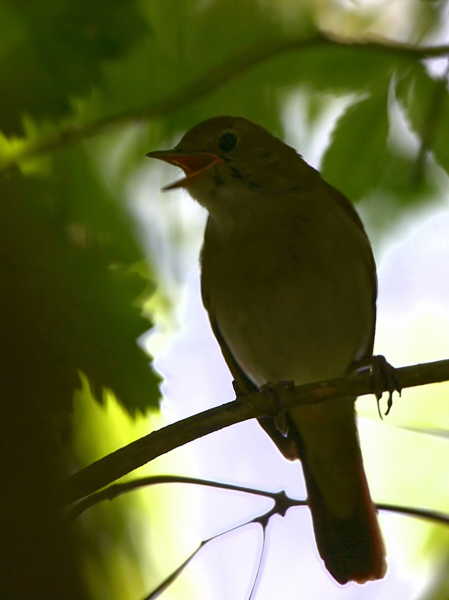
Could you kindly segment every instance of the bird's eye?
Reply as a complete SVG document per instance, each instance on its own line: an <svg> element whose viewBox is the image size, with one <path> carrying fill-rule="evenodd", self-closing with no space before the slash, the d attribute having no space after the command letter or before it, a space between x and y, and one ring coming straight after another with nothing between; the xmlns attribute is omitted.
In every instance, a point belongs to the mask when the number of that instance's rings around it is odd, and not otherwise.
<svg viewBox="0 0 449 600"><path fill-rule="evenodd" d="M238 142L237 136L232 132L228 131L223 133L220 137L218 141L218 145L220 149L224 152L229 152L235 148Z"/></svg>

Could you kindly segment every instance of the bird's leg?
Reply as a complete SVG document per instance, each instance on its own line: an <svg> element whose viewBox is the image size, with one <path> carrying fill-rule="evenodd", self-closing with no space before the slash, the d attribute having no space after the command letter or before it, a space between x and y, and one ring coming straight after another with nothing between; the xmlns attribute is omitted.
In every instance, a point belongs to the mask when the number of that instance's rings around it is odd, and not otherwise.
<svg viewBox="0 0 449 600"><path fill-rule="evenodd" d="M268 393L272 398L278 410L277 414L273 417L263 417L259 419L259 423L270 436L284 457L291 461L299 458L298 449L297 445L293 438L289 434L290 427L288 414L282 403L282 399L279 393L280 389L291 389L294 385L294 381L281 381L276 383L269 382L261 386L260 390L265 393Z"/></svg>
<svg viewBox="0 0 449 600"><path fill-rule="evenodd" d="M271 397L276 408L276 413L273 419L275 425L279 432L283 437L287 437L288 431L288 417L287 412L282 402L282 395L279 393L283 390L291 390L294 386L294 381L280 381L275 383L267 382L260 387L260 391L261 391L267 394Z"/></svg>
<svg viewBox="0 0 449 600"><path fill-rule="evenodd" d="M239 380L235 379L233 379L232 384L237 399L246 395L252 392L256 391L255 385L254 388L249 387L249 385L245 385L245 383Z"/></svg>
<svg viewBox="0 0 449 600"><path fill-rule="evenodd" d="M278 408L278 413L274 417L270 416L258 417L258 421L261 426L270 437L284 457L289 460L294 460L299 458L297 445L293 439L287 434L289 428L287 411L283 408L281 399L278 391L280 387L288 388L295 384L292 382L281 382L274 384L268 383L261 386L260 390L269 394ZM250 393L256 391L257 388L247 385L245 381L234 379L232 383L237 399L244 401L244 397Z"/></svg>
<svg viewBox="0 0 449 600"><path fill-rule="evenodd" d="M402 389L396 373L396 369L387 361L383 355L377 355L369 358L354 362L351 366L356 372L368 369L371 371L372 383L372 388L377 400L377 405L380 418L388 415L392 407L393 401L393 394L396 390L400 397ZM388 394L387 407L383 416L380 409L380 400L383 394L385 389Z"/></svg>

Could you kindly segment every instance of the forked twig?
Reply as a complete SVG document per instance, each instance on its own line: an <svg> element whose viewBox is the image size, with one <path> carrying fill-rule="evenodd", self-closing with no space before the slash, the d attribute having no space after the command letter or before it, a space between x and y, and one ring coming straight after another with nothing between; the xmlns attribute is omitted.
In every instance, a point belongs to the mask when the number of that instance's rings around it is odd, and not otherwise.
<svg viewBox="0 0 449 600"><path fill-rule="evenodd" d="M267 511L243 523L214 535L200 543L198 547L170 574L163 581L156 589L144 597L144 600L156 600L177 578L204 546L210 542L222 536L253 523L259 524L262 528L262 544L255 576L250 591L249 600L253 600L262 569L266 548L266 529L270 519L276 514L284 516L290 508L298 506L308 506L307 500L300 500L289 497L284 491L274 492L243 486L190 477L167 475L159 475L139 478L122 484L116 484L83 499L67 510L66 515L68 519L73 519L89 508L107 499L111 500L122 494L147 486L165 483L177 483L198 485L241 492L268 498L273 501L273 506ZM385 503L375 503L378 509L408 516L420 518L444 525L449 527L449 515L434 510L401 506Z"/></svg>

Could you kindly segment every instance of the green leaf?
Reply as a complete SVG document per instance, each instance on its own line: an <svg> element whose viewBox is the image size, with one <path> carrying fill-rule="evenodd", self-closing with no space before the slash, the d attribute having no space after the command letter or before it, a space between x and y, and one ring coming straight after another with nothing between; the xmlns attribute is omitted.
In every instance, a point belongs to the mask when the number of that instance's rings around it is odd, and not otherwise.
<svg viewBox="0 0 449 600"><path fill-rule="evenodd" d="M37 3L26 3L26 7L12 0L3 0L0 12L2 27L2 40L0 51L0 88L8 91L0 95L0 128L7 133L20 132L22 115L28 113L35 117L46 118L67 115L70 109L69 97L89 92L90 87L101 85L103 64L107 61L116 60L130 50L144 35L148 35L150 30L137 1L105 0L69 2L56 0L41 0Z"/></svg>
<svg viewBox="0 0 449 600"><path fill-rule="evenodd" d="M375 202L375 220L377 227L384 228L393 224L395 220L407 210L411 210L433 198L437 188L437 179L429 168L420 180L416 181L416 153L411 149L400 148L390 139L389 132L386 91L380 91L350 106L337 122L329 145L323 157L321 171L326 180L344 193L351 201L356 202L373 196Z"/></svg>
<svg viewBox="0 0 449 600"><path fill-rule="evenodd" d="M151 321L142 314L142 305L154 285L149 270L144 278L132 267L143 259L130 219L92 171L89 162L81 150L72 150L57 156L53 177L40 179L13 177L1 181L3 237L0 260L2 271L2 318L11 350L6 371L16 378L26 364L28 395L43 398L42 411L51 413L55 406L62 412L69 410L73 391L78 385L78 371L86 372L97 394L103 388L110 388L131 414L157 406L159 378L150 367L150 357L138 346L137 339L151 327Z"/></svg>
<svg viewBox="0 0 449 600"><path fill-rule="evenodd" d="M433 153L435 158L444 170L449 174L449 96L447 81L436 79L428 74L424 66L420 64L416 64L401 77L396 87L396 92L398 99L403 107L411 128L426 144Z"/></svg>
<svg viewBox="0 0 449 600"><path fill-rule="evenodd" d="M332 134L331 140L322 160L321 169L324 178L330 183L345 193L352 201L357 202L378 187L385 170L385 155L388 133L386 92L380 93L365 98L350 106L339 119Z"/></svg>

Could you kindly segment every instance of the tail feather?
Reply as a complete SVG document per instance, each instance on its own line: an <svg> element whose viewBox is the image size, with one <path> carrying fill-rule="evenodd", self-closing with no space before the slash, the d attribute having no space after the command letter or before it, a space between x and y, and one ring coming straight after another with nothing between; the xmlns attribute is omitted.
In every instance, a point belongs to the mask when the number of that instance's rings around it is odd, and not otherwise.
<svg viewBox="0 0 449 600"><path fill-rule="evenodd" d="M349 402L345 410L327 410L322 412L319 408L298 411L291 416L303 469L318 550L328 570L340 584L353 581L360 583L382 578L386 570L384 545L377 519L376 510L371 499L363 466L363 462L357 432L353 404Z"/></svg>
<svg viewBox="0 0 449 600"><path fill-rule="evenodd" d="M357 491L358 497L353 513L347 518L340 518L334 515L327 505L307 465L307 460L303 461L303 467L308 493L309 502L318 550L328 570L339 583L344 584L350 581L361 583L382 578L386 572L385 553L384 546L376 515L375 508L371 500L360 456L360 468L357 481L359 486Z"/></svg>

